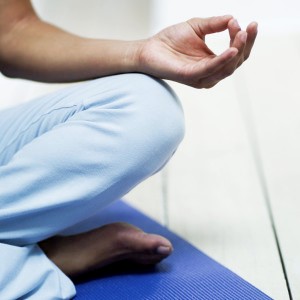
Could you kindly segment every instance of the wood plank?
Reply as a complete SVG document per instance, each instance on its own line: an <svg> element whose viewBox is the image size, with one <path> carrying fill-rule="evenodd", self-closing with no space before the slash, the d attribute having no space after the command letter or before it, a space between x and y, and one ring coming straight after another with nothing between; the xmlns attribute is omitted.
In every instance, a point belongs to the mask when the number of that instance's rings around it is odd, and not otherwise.
<svg viewBox="0 0 300 300"><path fill-rule="evenodd" d="M300 136L300 97L299 80L300 58L300 34L296 35L289 35L264 39L257 44L256 54L248 68L248 72L244 74L245 81L241 77L237 85L246 85L249 93L249 99L244 99L250 102L256 126L268 191L277 232L289 283L293 299L300 299L300 236L298 230L300 226Z"/></svg>
<svg viewBox="0 0 300 300"><path fill-rule="evenodd" d="M212 90L199 91L178 85L173 85L183 102L186 116L186 124L187 130L185 139L181 147L175 156L169 168L169 209L170 227L197 247L253 284L275 299L289 299L277 250L267 210L257 175L239 108L233 80L229 79Z"/></svg>

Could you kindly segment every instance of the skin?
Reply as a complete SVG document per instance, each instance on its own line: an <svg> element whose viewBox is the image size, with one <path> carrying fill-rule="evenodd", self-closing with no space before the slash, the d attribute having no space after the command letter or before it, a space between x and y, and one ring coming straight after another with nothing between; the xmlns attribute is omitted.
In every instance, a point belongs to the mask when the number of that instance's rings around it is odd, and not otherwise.
<svg viewBox="0 0 300 300"><path fill-rule="evenodd" d="M12 78L21 78L46 82L70 82L86 80L109 75L132 72L137 72L149 74L159 78L172 80L196 88L210 88L233 73L250 55L257 33L257 23L253 22L249 24L246 30L242 30L236 20L230 15L208 18L196 18L168 27L148 39L136 41L127 41L88 39L71 34L41 20L36 14L29 0L0 0L0 71L5 75ZM140 264L155 264L171 254L172 246L170 242L161 236L143 233L140 229L128 224L120 223L113 223L86 233L69 237L56 236L39 243L46 255L64 272L71 277L75 277L105 266L112 263L125 260ZM217 55L205 44L205 36L226 30L229 34L229 47L222 54Z"/></svg>

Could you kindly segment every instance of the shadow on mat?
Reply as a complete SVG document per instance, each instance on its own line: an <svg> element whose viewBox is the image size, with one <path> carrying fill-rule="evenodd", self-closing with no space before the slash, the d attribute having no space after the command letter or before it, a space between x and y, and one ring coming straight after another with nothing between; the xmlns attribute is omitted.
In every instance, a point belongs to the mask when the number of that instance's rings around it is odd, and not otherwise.
<svg viewBox="0 0 300 300"><path fill-rule="evenodd" d="M99 280L103 278L122 276L139 275L150 275L158 274L167 273L171 272L171 266L167 263L162 263L155 265L139 265L127 262L118 262L102 268L99 270L91 272L89 274L76 277L72 279L75 284L82 284L86 283L90 281Z"/></svg>

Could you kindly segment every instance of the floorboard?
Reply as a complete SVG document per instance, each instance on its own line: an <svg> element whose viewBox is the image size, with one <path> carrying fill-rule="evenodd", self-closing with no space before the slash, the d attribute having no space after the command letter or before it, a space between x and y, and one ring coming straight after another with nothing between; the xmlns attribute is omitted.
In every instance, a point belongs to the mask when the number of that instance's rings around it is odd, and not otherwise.
<svg viewBox="0 0 300 300"><path fill-rule="evenodd" d="M244 84L249 96L247 100L251 106L254 121L256 126L257 136L261 154L262 168L265 175L270 204L279 241L279 245L282 252L283 262L286 269L288 281L293 299L300 299L300 236L298 230L300 226L300 123L300 97L299 80L300 58L300 35L291 36L287 35L275 38L263 39L257 46L256 56L249 65L249 71L244 74L244 80L236 83L240 85ZM257 76L248 76L256 72Z"/></svg>
<svg viewBox="0 0 300 300"><path fill-rule="evenodd" d="M169 173L168 194L170 227L205 252L268 294L275 299L289 299L267 209L255 167L238 102L233 80L229 79L210 91L199 91L175 85L177 93L182 96L185 110L187 131L185 140L169 167Z"/></svg>

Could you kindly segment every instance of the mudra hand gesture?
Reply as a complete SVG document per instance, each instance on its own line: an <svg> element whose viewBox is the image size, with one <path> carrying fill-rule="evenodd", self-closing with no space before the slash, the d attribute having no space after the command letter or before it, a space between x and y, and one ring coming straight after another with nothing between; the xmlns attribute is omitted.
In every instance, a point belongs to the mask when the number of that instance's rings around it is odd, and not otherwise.
<svg viewBox="0 0 300 300"><path fill-rule="evenodd" d="M249 56L257 34L257 24L254 22L247 27L246 31L242 31L236 20L231 16L204 18L194 18L182 23L168 27L152 37L146 40L141 44L139 52L139 64L142 72L154 75L158 77L172 80L197 88L210 88L226 77L232 74ZM212 50L206 45L205 40L206 35L227 30L229 31L230 41L229 47L226 51L219 55L214 54Z"/></svg>

